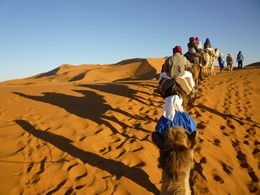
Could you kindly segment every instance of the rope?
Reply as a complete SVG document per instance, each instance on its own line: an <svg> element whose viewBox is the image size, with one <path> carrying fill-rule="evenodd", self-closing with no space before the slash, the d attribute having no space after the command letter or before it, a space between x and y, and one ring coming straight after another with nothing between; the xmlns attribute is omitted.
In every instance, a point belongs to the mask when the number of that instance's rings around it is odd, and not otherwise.
<svg viewBox="0 0 260 195"><path fill-rule="evenodd" d="M181 99L182 97L182 95L177 91L176 87L176 83L177 83L175 79L174 85L173 83L171 94L174 95L178 95Z"/></svg>

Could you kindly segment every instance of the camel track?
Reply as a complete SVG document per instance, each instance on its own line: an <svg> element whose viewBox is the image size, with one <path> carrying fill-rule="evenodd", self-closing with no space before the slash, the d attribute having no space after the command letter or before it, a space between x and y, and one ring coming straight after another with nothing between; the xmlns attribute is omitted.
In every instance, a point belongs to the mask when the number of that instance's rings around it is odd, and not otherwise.
<svg viewBox="0 0 260 195"><path fill-rule="evenodd" d="M202 166L206 170L212 172L213 180L211 185L218 183L224 186L231 183L231 178L235 190L235 186L242 186L242 182L239 178L232 176L233 175L239 175L243 174L247 175L245 180L243 182L246 182L246 187L236 191L237 194L250 193L259 193L259 165L255 166L255 160L257 160L257 156L255 155L259 149L259 134L255 132L260 129L260 124L252 118L256 115L253 108L256 105L252 105L254 95L258 90L251 86L252 83L245 74L241 76L240 72L228 72L217 77L212 77L205 81L201 87L202 94L196 101L194 108L199 125L198 128L202 130L199 138L201 142L200 147L199 156L195 165L195 170ZM200 158L207 162L207 157L209 154L214 156L215 162L210 165L202 164ZM206 148L208 144L213 144L216 152L208 151ZM203 183L208 186L205 194L209 193L210 184L206 181ZM236 159L231 159L227 151L235 154ZM218 95L214 96L210 94L216 94L216 91L219 91ZM220 125L216 125L216 120L214 121L215 117ZM203 192L202 188L200 194L205 193L205 187ZM216 154L220 154L226 158L220 157ZM221 134L215 132L220 130ZM215 190L210 190L213 194ZM220 149L221 148L226 148L226 150ZM194 113L192 109L190 113Z"/></svg>

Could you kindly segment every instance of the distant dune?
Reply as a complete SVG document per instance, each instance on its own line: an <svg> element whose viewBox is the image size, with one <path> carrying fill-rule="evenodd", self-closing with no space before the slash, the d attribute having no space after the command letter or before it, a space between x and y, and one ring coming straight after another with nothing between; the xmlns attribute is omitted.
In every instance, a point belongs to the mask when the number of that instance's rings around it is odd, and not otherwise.
<svg viewBox="0 0 260 195"><path fill-rule="evenodd" d="M8 81L10 85L11 84L18 84L47 83L51 83L74 82L80 83L89 82L109 82L121 80L134 79L151 79L156 78L156 75L160 73L161 67L165 60L164 58L149 58L145 59L137 58L135 59L124 60L120 62L115 64L103 65L88 65L86 64L78 66L70 65L66 64L62 65L55 69L48 72L39 74L25 79L23 79Z"/></svg>
<svg viewBox="0 0 260 195"><path fill-rule="evenodd" d="M257 63L248 64L250 65L245 66L245 68L260 68L260 62L255 62Z"/></svg>
<svg viewBox="0 0 260 195"><path fill-rule="evenodd" d="M9 194L13 195L22 194L108 194L122 195L133 194L160 194L161 182L161 170L158 166L158 149L151 141L151 135L162 112L164 101L156 91L158 75L166 58L138 58L124 60L115 64L97 65L62 65L51 71L26 78L8 81L0 83L0 173L0 194ZM247 66L243 69L230 72L226 70L219 74L219 67L215 67L218 75L204 79L199 87L199 93L192 96L193 102L187 111L196 121L199 134L198 141L198 149L195 154L195 164L190 176L191 193L196 195L223 194L241 195L248 194L260 194L260 75L259 62Z"/></svg>

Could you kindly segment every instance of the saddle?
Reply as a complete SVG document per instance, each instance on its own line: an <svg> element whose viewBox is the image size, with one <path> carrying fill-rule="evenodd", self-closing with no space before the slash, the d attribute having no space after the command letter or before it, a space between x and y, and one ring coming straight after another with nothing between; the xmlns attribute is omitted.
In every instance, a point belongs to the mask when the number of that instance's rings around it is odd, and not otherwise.
<svg viewBox="0 0 260 195"><path fill-rule="evenodd" d="M208 49L204 49L205 50L203 51L211 56L215 56L215 54L213 50Z"/></svg>
<svg viewBox="0 0 260 195"><path fill-rule="evenodd" d="M204 49L204 52L207 53L211 56L213 55L212 51L208 50L209 49Z"/></svg>
<svg viewBox="0 0 260 195"><path fill-rule="evenodd" d="M177 80L173 79L162 78L160 82L159 81L158 90L159 92L162 97L164 98L168 97L172 95L180 95L176 89L176 81Z"/></svg>
<svg viewBox="0 0 260 195"><path fill-rule="evenodd" d="M200 62L199 61L198 57L197 57L192 54L188 52L183 55L193 64Z"/></svg>

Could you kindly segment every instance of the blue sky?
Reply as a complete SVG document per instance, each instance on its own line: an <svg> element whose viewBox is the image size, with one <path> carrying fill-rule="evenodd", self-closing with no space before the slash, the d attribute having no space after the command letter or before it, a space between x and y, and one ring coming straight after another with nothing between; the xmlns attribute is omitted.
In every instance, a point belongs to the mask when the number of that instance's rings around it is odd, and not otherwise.
<svg viewBox="0 0 260 195"><path fill-rule="evenodd" d="M187 43L190 36L199 36L203 45L206 38L210 38L213 48L219 48L225 55L230 51L235 58L240 49L245 57L244 65L260 61L260 0L220 0L216 1L206 0L187 0L183 1L167 0L62 0L0 0L0 81L26 77L51 70L63 64L71 64L75 65L86 64L112 64L127 58L165 57L171 55L172 48L177 45L182 46L183 52L187 52Z"/></svg>

